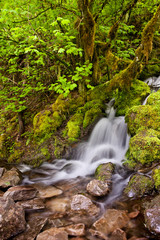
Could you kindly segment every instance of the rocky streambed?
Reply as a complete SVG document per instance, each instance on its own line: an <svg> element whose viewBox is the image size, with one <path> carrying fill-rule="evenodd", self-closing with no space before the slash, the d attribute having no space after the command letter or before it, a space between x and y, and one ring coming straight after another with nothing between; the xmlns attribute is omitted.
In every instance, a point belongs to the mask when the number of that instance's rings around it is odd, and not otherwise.
<svg viewBox="0 0 160 240"><path fill-rule="evenodd" d="M116 240L120 239L125 240L132 240L159 239L160 235L160 196L154 191L154 185L149 182L148 176L137 173L132 173L129 181L123 191L122 195L112 201L107 200L112 194L112 189L114 178L115 169L113 163L107 163L99 166L96 170L94 176L89 176L85 178L79 177L73 179L60 181L53 185L46 185L38 183L25 185L21 185L22 179L22 174L18 169L14 168L7 170L4 168L0 168L0 196L0 240L8 239L21 240L45 240L66 240L70 239L75 240L91 240L106 239ZM28 173L32 179L31 172Z"/></svg>

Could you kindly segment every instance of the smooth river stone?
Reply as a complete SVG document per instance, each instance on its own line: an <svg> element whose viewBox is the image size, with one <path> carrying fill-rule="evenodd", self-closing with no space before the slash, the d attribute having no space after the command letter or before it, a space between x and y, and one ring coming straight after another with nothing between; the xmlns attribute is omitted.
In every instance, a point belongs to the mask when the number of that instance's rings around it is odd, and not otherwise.
<svg viewBox="0 0 160 240"><path fill-rule="evenodd" d="M34 185L34 186L38 191L37 197L38 195L38 197L43 199L48 198L49 198L61 195L63 192L62 190L57 188L53 186L39 185Z"/></svg>
<svg viewBox="0 0 160 240"><path fill-rule="evenodd" d="M68 233L62 229L55 228L51 228L49 229L44 231L37 236L36 240L68 240Z"/></svg>
<svg viewBox="0 0 160 240"><path fill-rule="evenodd" d="M37 189L30 186L15 186L10 188L5 192L4 197L12 197L14 201L16 201L27 200L32 199L36 197L38 191L37 190Z"/></svg>
<svg viewBox="0 0 160 240"><path fill-rule="evenodd" d="M19 170L15 168L12 168L11 170L4 172L3 176L0 179L0 187L2 188L6 188L18 185L21 182L22 178L21 174Z"/></svg>
<svg viewBox="0 0 160 240"><path fill-rule="evenodd" d="M90 195L99 197L107 195L109 192L109 188L107 182L102 181L95 179L93 180L91 180L87 185L87 190Z"/></svg>

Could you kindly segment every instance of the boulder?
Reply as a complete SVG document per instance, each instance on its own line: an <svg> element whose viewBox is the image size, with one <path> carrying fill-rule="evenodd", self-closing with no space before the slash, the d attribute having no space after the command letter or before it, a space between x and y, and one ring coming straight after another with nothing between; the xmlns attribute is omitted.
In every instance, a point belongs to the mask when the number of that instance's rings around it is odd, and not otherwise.
<svg viewBox="0 0 160 240"><path fill-rule="evenodd" d="M4 172L3 176L0 179L0 187L2 188L6 188L18 185L21 182L22 178L21 174L18 169L14 168L11 169L11 170Z"/></svg>
<svg viewBox="0 0 160 240"><path fill-rule="evenodd" d="M111 240L127 240L126 235L126 233L122 230L119 228L118 228L115 230L114 231L111 236Z"/></svg>
<svg viewBox="0 0 160 240"><path fill-rule="evenodd" d="M69 234L67 235L74 236L84 236L85 234L85 225L82 223L78 223L80 224L74 224L67 226L61 229L63 229Z"/></svg>
<svg viewBox="0 0 160 240"><path fill-rule="evenodd" d="M124 192L128 197L132 198L136 198L141 197L147 194L149 194L153 191L154 187L154 185L153 180L149 177L144 175L136 174L134 175L133 175L129 181L127 186L125 187Z"/></svg>
<svg viewBox="0 0 160 240"><path fill-rule="evenodd" d="M100 210L89 198L83 195L79 194L75 195L74 195L71 200L71 212L78 214L93 216L98 215L98 214Z"/></svg>
<svg viewBox="0 0 160 240"><path fill-rule="evenodd" d="M26 210L38 210L42 209L41 210L46 208L46 207L42 199L36 198L33 199L25 201L19 201L16 203L17 205L22 207Z"/></svg>
<svg viewBox="0 0 160 240"><path fill-rule="evenodd" d="M114 172L114 164L109 162L109 163L102 164L98 166L95 172L95 176L97 180L98 178L98 180L108 182L106 183L110 184L113 172Z"/></svg>
<svg viewBox="0 0 160 240"><path fill-rule="evenodd" d="M160 235L160 195L156 196L153 200L152 198L151 202L146 204L145 209L144 215L145 219L145 222L148 229L152 232L156 234Z"/></svg>
<svg viewBox="0 0 160 240"><path fill-rule="evenodd" d="M14 199L9 198L5 199L4 198L0 198L0 233L1 239L3 239L4 240L14 236L23 231L24 231L26 226L25 215L23 208L19 206L17 206L13 200Z"/></svg>
<svg viewBox="0 0 160 240"><path fill-rule="evenodd" d="M107 182L102 181L95 179L91 180L87 185L87 190L90 195L99 197L107 195L109 192L109 187L107 183Z"/></svg>
<svg viewBox="0 0 160 240"><path fill-rule="evenodd" d="M44 226L46 224L47 220L46 218L36 217L31 217L33 216L29 217L29 219L27 219L27 223L25 231L21 233L14 237L13 236L13 240L35 240L36 237L40 232Z"/></svg>
<svg viewBox="0 0 160 240"><path fill-rule="evenodd" d="M38 191L37 197L38 196L40 198L44 199L53 197L61 195L63 192L62 190L57 188L53 186L41 185L34 185L34 186Z"/></svg>
<svg viewBox="0 0 160 240"><path fill-rule="evenodd" d="M107 235L111 234L115 229L119 228L123 228L127 227L129 220L129 218L127 212L123 210L109 209L107 209L104 215L93 224L94 229L97 231Z"/></svg>
<svg viewBox="0 0 160 240"><path fill-rule="evenodd" d="M49 229L44 231L37 236L36 240L68 240L68 236L67 232L62 229L55 228L51 228Z"/></svg>
<svg viewBox="0 0 160 240"><path fill-rule="evenodd" d="M13 198L14 202L15 201L27 200L32 199L36 197L38 190L30 186L13 186L15 187L11 187L5 192L4 197L9 197Z"/></svg>
<svg viewBox="0 0 160 240"><path fill-rule="evenodd" d="M46 207L51 211L54 216L59 217L64 216L67 212L70 206L70 202L68 198L64 198L64 197L62 198L53 198L46 200Z"/></svg>

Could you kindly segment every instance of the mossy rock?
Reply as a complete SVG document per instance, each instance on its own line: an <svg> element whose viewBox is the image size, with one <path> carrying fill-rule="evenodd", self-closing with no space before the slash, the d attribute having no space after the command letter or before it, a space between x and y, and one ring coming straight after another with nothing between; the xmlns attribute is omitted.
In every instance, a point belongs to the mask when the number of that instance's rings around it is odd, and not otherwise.
<svg viewBox="0 0 160 240"><path fill-rule="evenodd" d="M61 122L59 118L59 121L54 121L52 114L52 112L48 110L44 110L44 111L37 113L33 120L33 123L34 137L39 139L43 139L47 138L48 135L49 137L51 133L55 133L53 132L60 126L62 121Z"/></svg>
<svg viewBox="0 0 160 240"><path fill-rule="evenodd" d="M68 122L67 125L67 133L68 139L70 142L77 141L77 140L80 136L81 132L81 128L83 121L83 113L78 113L74 114Z"/></svg>
<svg viewBox="0 0 160 240"><path fill-rule="evenodd" d="M156 104L159 108L160 106L160 90L158 90L158 91L151 94L150 95L147 100L147 103L145 104L155 106Z"/></svg>
<svg viewBox="0 0 160 240"><path fill-rule="evenodd" d="M7 157L7 152L6 139L6 137L7 139L6 134L1 134L0 137L0 158L2 159Z"/></svg>
<svg viewBox="0 0 160 240"><path fill-rule="evenodd" d="M157 104L153 106L151 105L144 105L140 106L135 106L130 109L127 113L125 117L125 121L126 121L128 125L129 133L132 135L136 134L139 130L139 129L143 127L146 128L151 128L155 130L160 131L160 109Z"/></svg>
<svg viewBox="0 0 160 240"><path fill-rule="evenodd" d="M91 101L97 99L102 101L106 101L107 102L113 98L113 92L111 92L108 90L109 82L102 84L95 87L94 88L93 90L89 90L87 94L87 101Z"/></svg>
<svg viewBox="0 0 160 240"><path fill-rule="evenodd" d="M133 198L138 198L148 194L152 193L152 192L154 188L153 180L149 177L144 175L134 174L136 175L132 176L128 183L128 184L124 190L124 192L128 197Z"/></svg>
<svg viewBox="0 0 160 240"><path fill-rule="evenodd" d="M154 180L155 187L160 193L160 165L159 168L154 169L152 173L152 176Z"/></svg>
<svg viewBox="0 0 160 240"><path fill-rule="evenodd" d="M158 132L152 129L147 129L149 130L144 129L144 130L139 131L135 136L130 139L129 148L126 155L127 156L127 160L124 164L128 166L129 168L134 169L138 169L144 166L149 166L153 163L151 162L158 162L160 159L160 132Z"/></svg>
<svg viewBox="0 0 160 240"><path fill-rule="evenodd" d="M108 181L110 182L112 175L114 171L114 164L109 162L109 163L102 164L98 166L95 172L95 175L96 179L100 180L101 181Z"/></svg>
<svg viewBox="0 0 160 240"><path fill-rule="evenodd" d="M116 113L116 115L125 115L125 114L132 106L141 105L144 100L150 92L150 90L149 86L145 83L139 80L135 80L132 84L130 88L130 90L121 91L117 90L115 96L115 105L114 105L117 110Z"/></svg>

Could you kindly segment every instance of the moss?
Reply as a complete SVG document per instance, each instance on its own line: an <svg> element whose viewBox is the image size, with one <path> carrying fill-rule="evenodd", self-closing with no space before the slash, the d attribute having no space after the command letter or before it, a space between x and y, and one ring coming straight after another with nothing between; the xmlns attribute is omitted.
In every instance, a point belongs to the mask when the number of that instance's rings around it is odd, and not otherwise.
<svg viewBox="0 0 160 240"><path fill-rule="evenodd" d="M148 176L140 175L137 174L133 176L130 180L127 186L124 191L124 192L127 196L132 198L141 197L147 194L150 194L153 190L154 187L153 182Z"/></svg>
<svg viewBox="0 0 160 240"><path fill-rule="evenodd" d="M152 129L160 131L160 107L159 109L158 105L150 106L152 105L145 105L141 106L135 106L130 109L129 110L126 115L125 118L126 123L127 121L129 131L131 134L132 135L136 134L141 127L148 128L152 128Z"/></svg>
<svg viewBox="0 0 160 240"><path fill-rule="evenodd" d="M114 166L113 164L109 162L109 163L99 165L96 170L95 172L95 176L98 180L103 181L110 181L112 176L112 174L114 171Z"/></svg>
<svg viewBox="0 0 160 240"><path fill-rule="evenodd" d="M63 142L62 139L59 138L55 136L54 139L54 154L56 158L58 158L62 157L62 156L64 153L66 147L67 147L66 143Z"/></svg>
<svg viewBox="0 0 160 240"><path fill-rule="evenodd" d="M153 177L155 184L156 189L160 190L160 168L156 168L158 169L154 169L153 172Z"/></svg>
<svg viewBox="0 0 160 240"><path fill-rule="evenodd" d="M7 157L7 153L6 138L6 134L1 134L0 137L0 158L6 158Z"/></svg>
<svg viewBox="0 0 160 240"><path fill-rule="evenodd" d="M96 120L96 119L102 112L102 110L101 109L97 109L93 107L94 108L92 108L85 113L85 116L83 122L83 128L85 129L87 127Z"/></svg>
<svg viewBox="0 0 160 240"><path fill-rule="evenodd" d="M147 105L152 105L153 106L158 105L156 106L160 107L160 90L151 94L150 95L147 100Z"/></svg>
<svg viewBox="0 0 160 240"><path fill-rule="evenodd" d="M113 95L113 92L109 91L108 88L109 82L96 86L93 90L89 90L87 94L87 101L91 101L97 99L102 101L106 101L107 102L112 99Z"/></svg>
<svg viewBox="0 0 160 240"><path fill-rule="evenodd" d="M18 149L14 149L14 152L11 154L10 155L7 160L8 160L8 163L20 163L21 161L21 159L24 153L24 150Z"/></svg>
<svg viewBox="0 0 160 240"><path fill-rule="evenodd" d="M126 164L130 167L128 168L132 168L134 167L138 169L139 168L142 166L149 166L153 163L151 162L158 162L160 159L160 142L159 135L160 133L151 129L145 130L147 129L142 129L144 130L139 131L135 136L131 138L129 145L129 148L126 155L128 160L124 163Z"/></svg>
<svg viewBox="0 0 160 240"><path fill-rule="evenodd" d="M81 113L77 113L75 114L74 114L68 122L67 125L67 130L68 128L67 134L69 141L72 141L70 142L77 140L80 136L81 130L81 126L83 122L83 114Z"/></svg>
<svg viewBox="0 0 160 240"><path fill-rule="evenodd" d="M150 93L150 89L147 84L141 81L137 80L135 80L131 85L130 90L128 91L123 90L125 91L120 91L117 89L115 96L115 105L114 105L117 110L116 114L119 115L125 115L126 112L133 106L137 105L141 105L144 100L149 93Z"/></svg>
<svg viewBox="0 0 160 240"><path fill-rule="evenodd" d="M41 153L45 156L46 160L48 160L52 157L51 156L47 147L44 147L40 149Z"/></svg>

